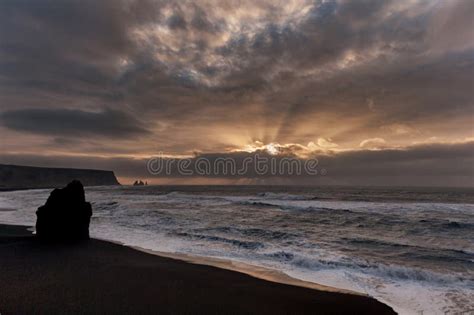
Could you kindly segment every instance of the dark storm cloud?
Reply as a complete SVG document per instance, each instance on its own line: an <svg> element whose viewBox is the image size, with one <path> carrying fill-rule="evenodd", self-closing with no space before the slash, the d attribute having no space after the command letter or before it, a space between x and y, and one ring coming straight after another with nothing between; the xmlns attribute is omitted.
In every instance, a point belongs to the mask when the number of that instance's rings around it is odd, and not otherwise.
<svg viewBox="0 0 474 315"><path fill-rule="evenodd" d="M232 180L236 183L243 179L248 179L247 183L280 184L329 184L382 185L451 186L474 186L474 142L455 144L417 145L402 150L358 151L335 155L317 155L319 162L316 168L319 172L324 169L325 175L313 175L303 171L300 175L292 174L262 175L250 166L245 174L237 175L224 174L221 168L216 172L203 176L195 173L191 175L184 175L176 170L179 159L175 159L170 169L171 173L164 173L154 176L147 171L147 159L88 157L20 155L15 154L0 156L0 163L16 163L41 166L94 168L113 169L118 177L133 178L146 178L157 181L161 179L169 178L180 179L184 183L192 179L212 180L225 179ZM194 163L199 159L206 159L214 163L216 159L223 158L235 160L237 166L241 167L243 160L247 158L253 159L256 153L261 158L274 158L280 161L291 156L272 156L265 152L249 153L222 153L200 154L191 159L191 165L186 169L193 169ZM307 160L299 160L303 163ZM289 169L285 168L284 173Z"/></svg>
<svg viewBox="0 0 474 315"><path fill-rule="evenodd" d="M323 95L316 93L318 106L309 98L299 104L286 119L291 126L299 116L318 110L325 110L334 97L344 98L349 113L361 114L356 106L350 105L389 85L396 90L396 99L389 95L378 103L389 105L413 94L404 83L406 72L414 65L430 63L433 57L423 55L431 50L430 34L432 19L442 19L448 28L459 30L473 22L458 10L470 11L474 7L464 0L448 6L441 3L436 6L417 3L410 5L402 1L330 1L301 4L311 6L306 14L286 20L281 18L300 11L286 12L286 5L278 5L271 2L242 3L240 8L252 12L263 11L234 29L224 14L231 19L237 6L233 4L198 2L191 4L163 1L103 1L39 2L21 1L3 3L1 12L0 81L5 94L19 92L62 94L79 97L91 97L94 101L121 102L132 101L137 108L153 112L157 109L171 111L171 115L191 114L196 107L228 106L231 111L234 105L259 99L268 114L279 113L295 106L285 99L300 98L301 89L326 90ZM436 56L442 64L456 62L458 57ZM340 67L352 54L358 67ZM350 76L357 82L361 75L371 88L350 83ZM380 82L372 77L375 68L382 78L386 73L390 79ZM422 76L433 77L433 72L429 68L416 70ZM190 104L179 99L184 94L198 101ZM424 92L415 106L425 106L431 99L423 99ZM466 42L465 31L456 36L460 42ZM280 94L284 94L285 100L275 103L271 102ZM440 89L443 82L433 82L432 89ZM452 94L468 96L463 89ZM455 23L449 19L452 15L460 17ZM159 30L167 28L171 32L169 36ZM258 27L246 22L258 22L264 26ZM434 74L439 75L444 68L438 67ZM222 36L229 37L227 41L219 41ZM327 78L333 81L328 90ZM421 81L417 81L413 88L417 88ZM461 73L470 73L468 68Z"/></svg>
<svg viewBox="0 0 474 315"><path fill-rule="evenodd" d="M107 109L101 112L87 112L79 110L56 109L52 110L44 109L27 109L23 110L17 110L7 111L0 114L0 122L7 128L17 131L22 131L37 134L42 134L58 136L85 136L126 137L130 137L142 135L149 133L139 120L123 112L111 109Z"/></svg>
<svg viewBox="0 0 474 315"><path fill-rule="evenodd" d="M280 66L299 75L304 70L319 68L324 71L332 72L331 66L348 52L367 54L372 49L382 46L383 52L387 54L397 50L417 50L425 31L421 22L415 23L419 16L413 17L404 16L402 12L395 12L392 17L382 20L379 16L384 9L388 9L394 2L388 1L363 1L347 2L327 1L313 6L308 14L301 19L296 26L292 24L276 25L270 22L262 29L251 35L244 33L230 41L221 51L242 67L235 72L231 72L228 79L230 83L239 84L241 80L235 80L234 76L245 82L247 78L241 75L245 73L261 76L268 77L270 72L279 71ZM258 73L252 70L259 69Z"/></svg>
<svg viewBox="0 0 474 315"><path fill-rule="evenodd" d="M290 130L298 123L299 119L317 111L343 112L347 115L368 116L367 99L374 98L378 111L374 114L377 125L406 120L417 122L442 117L448 120L472 113L473 99L470 86L473 85L474 61L472 47L474 43L474 36L464 29L459 36L471 43L470 49L461 53L455 51L442 54L432 54L432 43L426 39L430 36L431 15L438 13L437 8L416 14L420 7L413 8L413 14L407 14L409 9L392 12L389 17L381 18L397 2L383 1L352 1L343 3L327 2L315 7L297 28L270 25L255 36L249 37L245 35L229 43L225 53L241 61L239 70L230 73L224 82L244 88L249 80L268 97L268 113L286 111L277 141L284 141ZM474 4L460 1L456 11L466 9L472 11ZM469 29L473 19L464 19L457 22ZM267 86L274 93L264 93ZM459 40L458 45L465 45Z"/></svg>
<svg viewBox="0 0 474 315"><path fill-rule="evenodd" d="M327 175L335 179L354 176L360 180L367 179L374 176L415 176L428 177L433 175L442 176L474 177L474 171L474 142L454 144L428 144L412 146L404 149L368 150L353 151L335 154L316 153L305 159L290 153L279 155L272 155L264 151L259 151L252 153L243 152L227 153L199 154L191 159L190 169L194 166L195 161L203 158L210 161L213 166L217 159L231 159L236 161L236 170L241 169L245 159L250 157L253 162L249 161L248 171L240 175L233 174L227 169L227 174L223 173L220 165L217 172L211 172L211 176L220 177L247 177L251 178L268 177L304 177L309 178L314 177L313 173L306 171L303 166L299 175L295 170L289 171L288 166L283 160L288 158L300 161L302 166L307 159L317 159L315 169L319 172L323 169L327 171ZM262 160L261 164L267 164L269 172L260 173L255 170L255 158L256 154ZM275 160L277 170L283 170L278 174L270 174L271 159ZM178 172L176 161L171 167L173 171L171 176L184 176ZM165 171L161 175L165 175Z"/></svg>
<svg viewBox="0 0 474 315"><path fill-rule="evenodd" d="M173 14L168 20L168 26L172 29L186 29L187 25L186 21L182 16L178 14Z"/></svg>
<svg viewBox="0 0 474 315"><path fill-rule="evenodd" d="M338 176L356 175L363 176L381 176L385 175L396 176L402 175L421 176L439 175L469 177L474 176L474 169L472 166L474 162L474 142L466 142L468 143L448 144L432 144L418 145L403 149L391 149L371 151L358 151L342 153L336 155L319 158L322 165L326 165L333 175Z"/></svg>
<svg viewBox="0 0 474 315"><path fill-rule="evenodd" d="M130 2L126 1L47 1L8 1L0 3L0 79L2 95L17 93L37 95L63 95L81 98L89 96L95 99L114 100L122 94L116 83L119 73L117 66L123 58L133 55L136 50L136 44L130 37L130 29L160 18L159 11L160 3L151 1Z"/></svg>

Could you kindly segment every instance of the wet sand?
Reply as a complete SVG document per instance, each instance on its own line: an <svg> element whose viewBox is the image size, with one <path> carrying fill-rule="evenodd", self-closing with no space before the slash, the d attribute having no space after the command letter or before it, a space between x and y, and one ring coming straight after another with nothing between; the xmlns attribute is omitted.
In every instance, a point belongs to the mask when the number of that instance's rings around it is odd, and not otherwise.
<svg viewBox="0 0 474 315"><path fill-rule="evenodd" d="M166 257L162 257L110 242L95 240L77 244L44 244L37 241L24 227L5 225L0 225L0 314L192 314L395 314L391 308L367 296L309 288L259 279L248 274Z"/></svg>

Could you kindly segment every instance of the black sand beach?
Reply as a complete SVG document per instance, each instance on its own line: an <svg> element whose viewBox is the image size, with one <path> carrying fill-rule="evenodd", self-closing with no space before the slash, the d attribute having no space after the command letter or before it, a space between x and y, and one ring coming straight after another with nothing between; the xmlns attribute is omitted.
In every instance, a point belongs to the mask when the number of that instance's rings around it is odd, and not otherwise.
<svg viewBox="0 0 474 315"><path fill-rule="evenodd" d="M193 264L149 254L120 245L98 240L94 240L74 245L48 245L39 243L24 227L0 225L0 311L2 315L19 314L201 314L395 314L391 308L369 297L321 291L265 281L240 273L207 266Z"/></svg>

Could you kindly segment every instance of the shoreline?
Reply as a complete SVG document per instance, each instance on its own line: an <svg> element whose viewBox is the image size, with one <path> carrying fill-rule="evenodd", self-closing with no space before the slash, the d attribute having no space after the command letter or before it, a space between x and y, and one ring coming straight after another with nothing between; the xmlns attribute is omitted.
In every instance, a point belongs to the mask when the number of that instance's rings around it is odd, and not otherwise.
<svg viewBox="0 0 474 315"><path fill-rule="evenodd" d="M196 256L184 254L163 252L151 250L137 246L130 246L117 242L120 245L138 250L143 252L161 257L169 258L182 261L193 264L209 266L240 273L248 275L253 277L259 279L276 283L291 285L306 288L322 291L340 293L375 298L363 293L355 291L338 288L317 283L303 280L292 277L282 271L250 264L243 262L211 257L201 256ZM105 239L100 239L104 241L115 242Z"/></svg>
<svg viewBox="0 0 474 315"><path fill-rule="evenodd" d="M115 244L160 257L173 259L196 265L201 265L214 267L244 274L251 276L255 278L271 282L295 286L322 291L356 295L368 297L375 299L376 298L361 292L329 286L292 277L284 272L279 270L227 259L203 256L191 255L180 253L175 253L152 250L138 246L128 245L122 242L101 238L91 237L91 239L107 242ZM33 227L22 225L5 224L0 222L0 226L5 226L20 227L25 229L29 232L32 232ZM386 304L382 301L379 302Z"/></svg>
<svg viewBox="0 0 474 315"><path fill-rule="evenodd" d="M78 245L47 245L39 243L24 226L0 225L0 254L2 258L0 280L0 312L12 314L30 313L41 305L41 312L53 314L60 313L124 313L124 309L130 308L135 313L229 313L265 313L269 314L308 313L330 313L351 314L355 313L374 314L395 314L392 308L370 297L352 292L341 292L337 289L295 279L277 271L218 259L201 259L193 256L155 252L114 242L94 239Z"/></svg>

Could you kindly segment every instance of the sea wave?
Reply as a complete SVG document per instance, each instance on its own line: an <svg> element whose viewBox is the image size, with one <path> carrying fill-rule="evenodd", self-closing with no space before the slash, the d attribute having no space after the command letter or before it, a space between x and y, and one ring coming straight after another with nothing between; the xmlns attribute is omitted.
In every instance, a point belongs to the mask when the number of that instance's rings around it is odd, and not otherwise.
<svg viewBox="0 0 474 315"><path fill-rule="evenodd" d="M428 251L434 253L428 258L441 258L447 255L454 260L456 255L464 255L465 260L474 254L474 252L466 248L462 249L450 248L444 248L440 246L433 247L421 246L417 244L412 244L405 242L392 241L380 239L362 238L350 238L342 237L341 240L352 244L363 245L374 247L397 248L405 248L410 250L410 253L412 253L417 257L422 257L420 256Z"/></svg>
<svg viewBox="0 0 474 315"><path fill-rule="evenodd" d="M266 253L265 256L279 261L285 263L312 271L331 270L344 270L349 273L357 272L363 275L371 274L371 275L386 279L421 282L424 282L440 286L457 286L462 285L467 288L474 286L474 280L462 274L444 274L436 272L424 270L419 268L406 267L393 264L376 264L365 261L357 260L346 257L342 257L337 260L334 260L301 256L297 253L285 251L275 251L277 252Z"/></svg>
<svg viewBox="0 0 474 315"><path fill-rule="evenodd" d="M238 239L233 239L212 235L198 234L194 233L182 232L176 232L171 234L178 236L188 238L195 240L204 240L214 242L218 242L228 244L246 249L254 250L260 248L264 247L264 244L260 242L240 240Z"/></svg>
<svg viewBox="0 0 474 315"><path fill-rule="evenodd" d="M263 193L258 193L257 196L260 197L267 199L282 200L314 200L318 199L318 198L314 196L295 194L280 193L268 192L261 192Z"/></svg>
<svg viewBox="0 0 474 315"><path fill-rule="evenodd" d="M192 231L202 233L202 232L213 233L218 233L237 234L254 238L255 239L260 239L273 240L271 241L293 238L302 236L297 233L291 233L275 230L270 229L252 228L248 228L225 226L217 226L219 227L207 228L195 229Z"/></svg>
<svg viewBox="0 0 474 315"><path fill-rule="evenodd" d="M258 207L271 207L279 209L285 211L317 211L321 212L328 211L337 212L354 213L354 211L347 209L342 209L338 207L334 207L334 208L318 206L314 204L298 204L285 202L281 202L272 200L266 201L261 201L253 199L247 200L232 200L235 204L242 205L246 205Z"/></svg>

